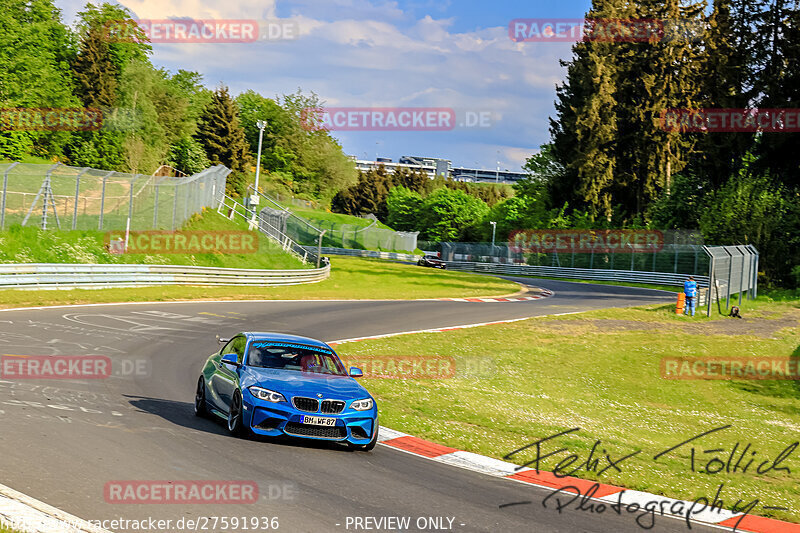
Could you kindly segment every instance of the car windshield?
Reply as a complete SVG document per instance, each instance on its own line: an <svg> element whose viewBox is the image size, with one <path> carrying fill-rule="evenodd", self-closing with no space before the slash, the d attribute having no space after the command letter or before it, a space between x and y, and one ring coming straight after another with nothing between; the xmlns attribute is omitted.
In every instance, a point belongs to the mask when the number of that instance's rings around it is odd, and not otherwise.
<svg viewBox="0 0 800 533"><path fill-rule="evenodd" d="M249 350L247 365L253 367L278 369L310 373L344 376L348 375L338 357L332 353L311 347L304 347L282 343L253 342Z"/></svg>

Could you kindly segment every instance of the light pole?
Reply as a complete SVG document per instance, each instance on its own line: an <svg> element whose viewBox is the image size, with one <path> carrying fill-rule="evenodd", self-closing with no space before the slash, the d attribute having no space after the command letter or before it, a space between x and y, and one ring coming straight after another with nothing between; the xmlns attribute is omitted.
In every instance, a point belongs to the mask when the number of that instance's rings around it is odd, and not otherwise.
<svg viewBox="0 0 800 533"><path fill-rule="evenodd" d="M495 221L491 221L489 222L492 226L492 246L491 251L492 257L494 257L495 237L496 228L497 222Z"/></svg>
<svg viewBox="0 0 800 533"><path fill-rule="evenodd" d="M254 194L251 199L251 205L254 205L252 219L255 223L256 218L257 206L259 202L259 192L260 162L264 130L268 123L264 120L258 120L255 125L259 128L259 138L257 158L257 163L255 181Z"/></svg>

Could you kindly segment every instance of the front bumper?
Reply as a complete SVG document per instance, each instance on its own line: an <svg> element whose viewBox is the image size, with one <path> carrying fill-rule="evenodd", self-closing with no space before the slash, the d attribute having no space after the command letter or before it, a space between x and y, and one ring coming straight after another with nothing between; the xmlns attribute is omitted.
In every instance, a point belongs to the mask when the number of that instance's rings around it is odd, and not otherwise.
<svg viewBox="0 0 800 533"><path fill-rule="evenodd" d="M359 445L369 443L376 429L377 410L376 406L367 411L356 411L349 408L338 414L311 413L297 410L288 402L273 403L245 398L243 420L255 435L278 436L284 435L308 439L347 442ZM309 416L319 416L336 419L335 426L318 426L300 423L304 415Z"/></svg>

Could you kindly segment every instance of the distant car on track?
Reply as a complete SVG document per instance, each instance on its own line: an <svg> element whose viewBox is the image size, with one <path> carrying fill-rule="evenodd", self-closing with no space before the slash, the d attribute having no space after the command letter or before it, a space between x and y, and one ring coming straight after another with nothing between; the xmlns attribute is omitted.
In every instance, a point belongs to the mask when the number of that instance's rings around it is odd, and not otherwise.
<svg viewBox="0 0 800 533"><path fill-rule="evenodd" d="M332 348L323 342L305 337L275 333L242 332L230 339L219 339L226 344L218 351L209 357L198 380L194 406L197 417L212 414L227 421L228 432L237 436L252 434L268 436L287 436L343 442L355 449L370 450L376 445L378 433L378 414L375 399L353 378L364 375L360 369L353 367L348 372Z"/></svg>
<svg viewBox="0 0 800 533"><path fill-rule="evenodd" d="M418 260L417 264L420 266L438 268L442 269L446 269L446 263L438 257L433 255L426 255Z"/></svg>

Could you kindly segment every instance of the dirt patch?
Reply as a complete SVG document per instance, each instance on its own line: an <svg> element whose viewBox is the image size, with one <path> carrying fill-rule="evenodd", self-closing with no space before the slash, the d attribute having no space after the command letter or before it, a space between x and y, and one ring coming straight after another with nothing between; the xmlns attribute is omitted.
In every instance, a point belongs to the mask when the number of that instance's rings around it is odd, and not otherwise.
<svg viewBox="0 0 800 533"><path fill-rule="evenodd" d="M788 328L800 328L800 309L791 309L784 313L778 318L768 318L756 317L739 319L729 318L708 322L692 324L648 322L642 321L615 319L599 319L552 321L544 321L536 324L536 330L569 335L579 335L591 332L644 331L656 331L703 335L746 335L764 338L775 338L779 331ZM687 321L692 320L687 317Z"/></svg>

